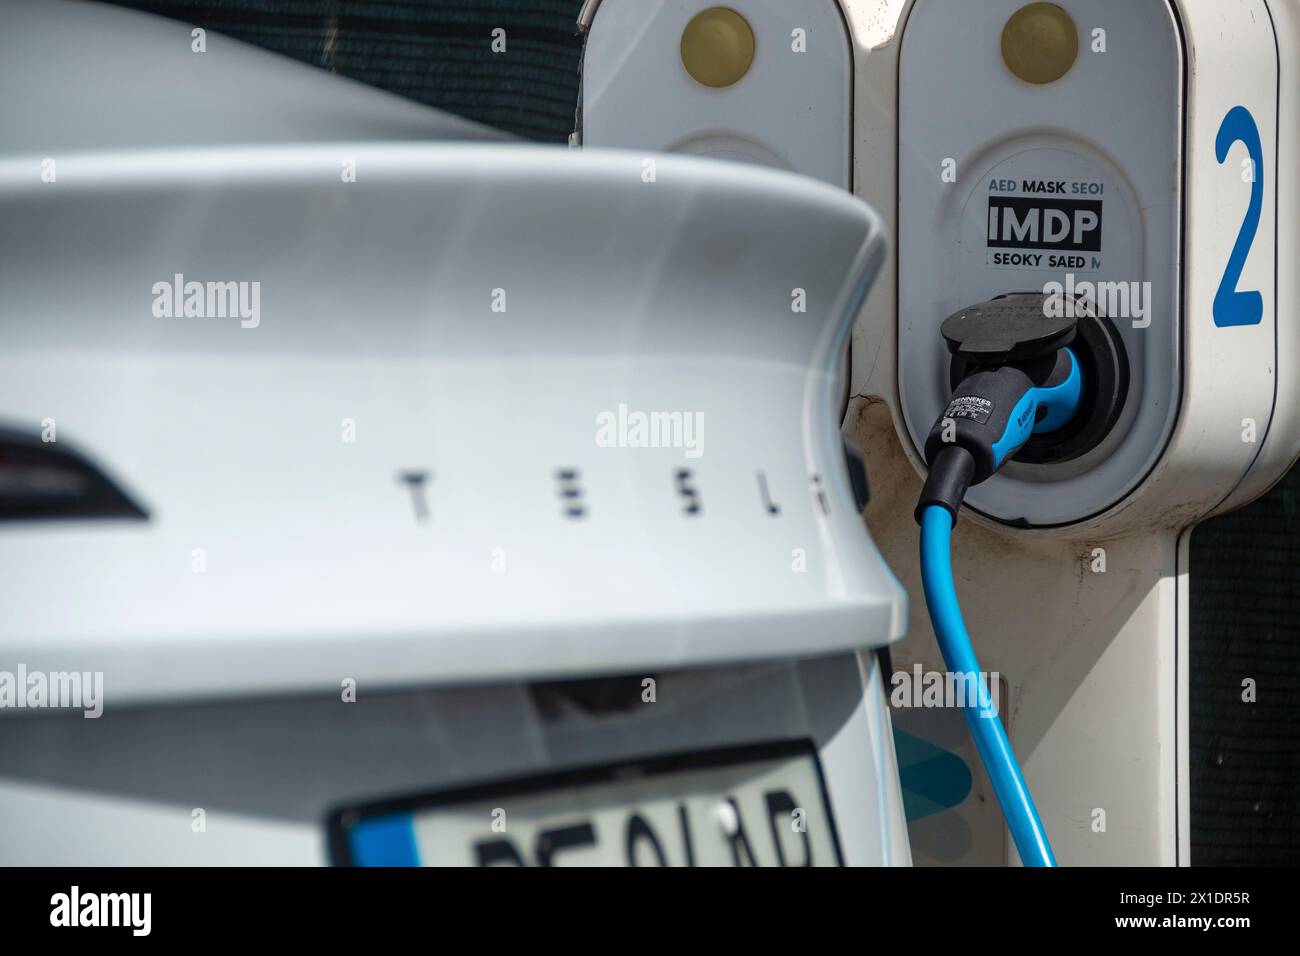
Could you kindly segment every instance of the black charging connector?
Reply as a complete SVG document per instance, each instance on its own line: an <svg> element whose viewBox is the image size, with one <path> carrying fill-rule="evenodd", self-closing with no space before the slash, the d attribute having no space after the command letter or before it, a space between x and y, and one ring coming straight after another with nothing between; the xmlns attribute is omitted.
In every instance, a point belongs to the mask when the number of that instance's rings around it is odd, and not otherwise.
<svg viewBox="0 0 1300 956"><path fill-rule="evenodd" d="M1110 435L1118 423L1129 395L1131 375L1128 358L1119 330L1112 320L1100 312L1093 301L1080 294L1061 297L1058 306L1076 316L1076 330L1070 348L1080 365L1084 388L1079 414L1063 427L1048 432L1036 431L1016 454L1015 461L1032 464L1057 464L1075 460L1092 451ZM1008 293L955 314L975 318L986 317L1012 297L1026 297L1030 314L1045 301L1041 293ZM948 343L953 355L950 365L950 386L955 392L979 363L954 350Z"/></svg>
<svg viewBox="0 0 1300 956"><path fill-rule="evenodd" d="M932 504L945 508L954 523L968 487L988 479L1023 448L1033 435L1065 429L1077 416L1085 400L1086 376L1072 348L1078 330L1074 311L1059 308L1041 293L1011 293L961 310L945 319L940 328L950 351L966 372L928 436L923 450L930 470L914 515L920 523L923 512Z"/></svg>

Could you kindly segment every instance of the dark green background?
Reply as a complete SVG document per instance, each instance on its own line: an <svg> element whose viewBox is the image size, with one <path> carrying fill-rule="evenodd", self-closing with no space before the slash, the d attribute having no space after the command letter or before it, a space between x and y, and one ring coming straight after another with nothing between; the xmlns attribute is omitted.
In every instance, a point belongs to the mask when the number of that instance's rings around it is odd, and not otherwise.
<svg viewBox="0 0 1300 956"><path fill-rule="evenodd" d="M1265 496L1245 509L1205 522L1192 533L1190 563L1190 746L1192 863L1197 864L1300 864L1300 469L1295 468ZM1244 703L1242 681L1247 678L1255 680L1257 701Z"/></svg>
<svg viewBox="0 0 1300 956"><path fill-rule="evenodd" d="M248 42L412 99L530 139L563 143L574 128L581 46L576 23L582 0L468 0L444 2L373 0L118 0L117 5L162 15ZM498 27L506 29L507 51L498 55L491 52L491 32Z"/></svg>

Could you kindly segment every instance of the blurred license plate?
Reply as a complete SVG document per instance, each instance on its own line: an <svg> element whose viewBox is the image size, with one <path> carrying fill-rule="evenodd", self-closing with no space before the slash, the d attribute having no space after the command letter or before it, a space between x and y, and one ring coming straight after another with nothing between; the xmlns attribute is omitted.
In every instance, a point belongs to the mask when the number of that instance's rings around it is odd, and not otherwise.
<svg viewBox="0 0 1300 956"><path fill-rule="evenodd" d="M496 865L561 866L816 866L841 865L839 846L819 764L811 745L777 745L692 755L569 772L348 809L333 813L328 824L331 850L335 863L368 866L473 866Z"/></svg>

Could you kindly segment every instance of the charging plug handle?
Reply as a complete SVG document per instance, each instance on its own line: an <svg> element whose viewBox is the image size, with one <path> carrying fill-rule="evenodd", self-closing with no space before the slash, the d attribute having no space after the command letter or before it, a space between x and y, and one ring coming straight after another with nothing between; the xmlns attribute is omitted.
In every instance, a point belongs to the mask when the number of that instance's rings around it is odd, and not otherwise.
<svg viewBox="0 0 1300 956"><path fill-rule="evenodd" d="M953 355L967 362L970 371L957 386L949 402L927 437L923 453L931 469L916 510L917 521L927 505L940 505L950 513L954 522L967 488L991 477L1036 433L1052 432L1068 424L1080 407L1083 391L1081 364L1069 346L1078 328L1073 317L1049 317L1041 293L1009 294L960 311L943 322L941 330Z"/></svg>

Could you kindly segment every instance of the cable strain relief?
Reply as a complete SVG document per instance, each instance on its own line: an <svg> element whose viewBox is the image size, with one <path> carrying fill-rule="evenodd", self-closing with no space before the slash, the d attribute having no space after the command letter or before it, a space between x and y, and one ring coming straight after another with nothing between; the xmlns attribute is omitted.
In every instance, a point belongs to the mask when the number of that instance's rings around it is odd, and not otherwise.
<svg viewBox="0 0 1300 956"><path fill-rule="evenodd" d="M975 463L973 455L966 449L957 445L948 445L939 451L931 465L914 513L915 520L920 524L923 511L931 505L939 505L948 511L955 527L959 510L974 473Z"/></svg>

